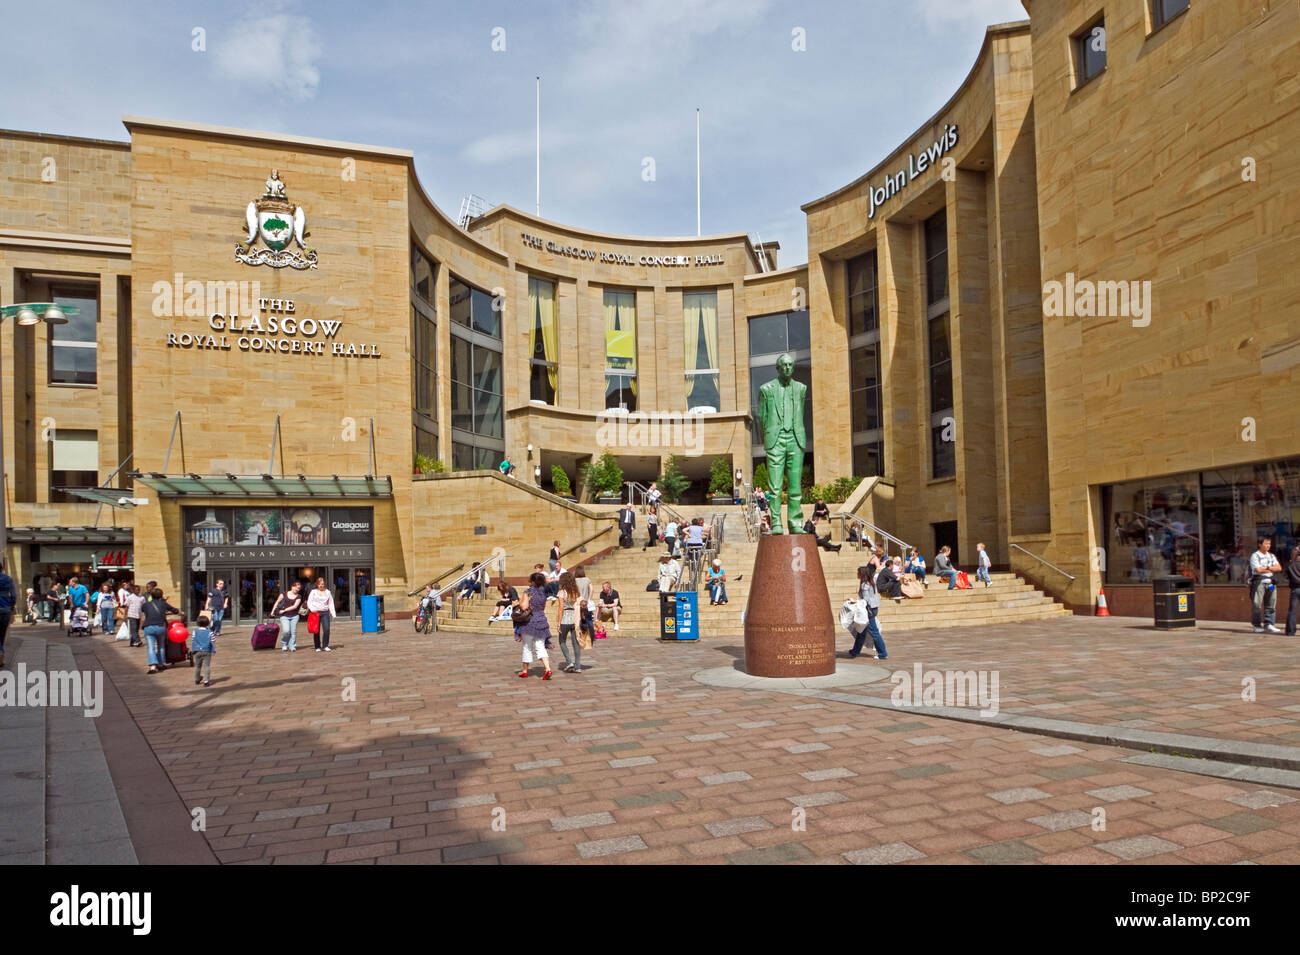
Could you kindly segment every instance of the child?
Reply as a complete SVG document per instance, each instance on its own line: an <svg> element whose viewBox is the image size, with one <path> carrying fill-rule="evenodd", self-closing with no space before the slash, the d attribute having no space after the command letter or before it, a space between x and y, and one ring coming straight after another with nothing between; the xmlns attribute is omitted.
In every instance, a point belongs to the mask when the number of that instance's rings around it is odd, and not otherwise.
<svg viewBox="0 0 1300 955"><path fill-rule="evenodd" d="M201 683L205 686L211 686L211 659L215 649L214 635L211 630L211 617L204 611L197 619L197 626L192 635L191 651L195 672L195 680L196 686Z"/></svg>
<svg viewBox="0 0 1300 955"><path fill-rule="evenodd" d="M977 580L981 580L985 583L986 589L991 586L991 578L990 573L991 565L991 561L983 543L977 543L978 557Z"/></svg>

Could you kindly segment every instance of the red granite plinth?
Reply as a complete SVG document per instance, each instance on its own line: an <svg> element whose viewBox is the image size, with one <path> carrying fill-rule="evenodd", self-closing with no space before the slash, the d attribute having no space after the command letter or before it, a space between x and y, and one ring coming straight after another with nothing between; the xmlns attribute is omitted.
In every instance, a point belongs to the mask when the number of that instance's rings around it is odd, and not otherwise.
<svg viewBox="0 0 1300 955"><path fill-rule="evenodd" d="M806 677L830 675L835 672L835 625L815 537L805 534L762 535L759 540L744 621L745 669L749 675L768 677Z"/></svg>

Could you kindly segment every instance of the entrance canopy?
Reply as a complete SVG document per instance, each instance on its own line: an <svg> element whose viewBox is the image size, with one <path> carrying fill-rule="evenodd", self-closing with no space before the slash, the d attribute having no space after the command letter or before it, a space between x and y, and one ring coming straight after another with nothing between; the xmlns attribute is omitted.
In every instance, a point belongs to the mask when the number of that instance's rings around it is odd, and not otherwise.
<svg viewBox="0 0 1300 955"><path fill-rule="evenodd" d="M160 497L180 498L189 497L264 498L268 496L340 498L392 498L392 482L389 476L307 476L237 475L231 474L202 476L192 473L174 476L153 472L131 472L129 476L157 492Z"/></svg>
<svg viewBox="0 0 1300 955"><path fill-rule="evenodd" d="M133 528L125 527L19 527L9 527L7 533L10 543L30 543L53 544L65 543L88 544L95 543L132 545Z"/></svg>

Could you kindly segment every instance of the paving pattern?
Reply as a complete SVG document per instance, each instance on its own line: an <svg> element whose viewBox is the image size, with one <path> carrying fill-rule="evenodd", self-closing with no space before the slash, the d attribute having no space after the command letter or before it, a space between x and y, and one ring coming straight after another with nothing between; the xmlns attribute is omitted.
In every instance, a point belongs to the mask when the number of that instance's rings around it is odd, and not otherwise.
<svg viewBox="0 0 1300 955"><path fill-rule="evenodd" d="M737 660L740 639L667 646L643 639L610 640L586 654L584 674L519 679L517 646L509 636L416 635L403 629L362 637L356 624L340 624L331 654L248 650L246 635L232 630L217 655L212 688L196 687L187 667L148 677L138 651L96 638L95 650L188 809L205 809L207 842L222 863L832 862L837 863L1300 863L1300 791L1125 762L1133 751L903 712L763 691L704 686L693 675ZM1239 660L1211 659L1204 634L1195 634L1197 663L1173 651L1190 640L1142 630L1141 622L1068 618L1058 623L901 635L891 646L890 665L1001 667L1003 701L1101 721L1120 715L1185 730L1183 722L1282 742L1297 724L1252 723L1250 705L1292 721L1299 701L1284 643L1234 637ZM1247 672L1256 676L1264 702L1236 705L1227 696ZM875 683L858 692L888 692L889 683Z"/></svg>

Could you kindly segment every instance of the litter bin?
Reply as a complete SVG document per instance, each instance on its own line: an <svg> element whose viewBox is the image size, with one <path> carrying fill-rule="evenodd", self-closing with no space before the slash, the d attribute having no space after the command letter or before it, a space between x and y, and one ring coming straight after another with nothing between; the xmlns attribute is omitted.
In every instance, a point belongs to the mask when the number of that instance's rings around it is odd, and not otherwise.
<svg viewBox="0 0 1300 955"><path fill-rule="evenodd" d="M693 641L699 639L698 613L698 594L694 591L674 593L677 641Z"/></svg>
<svg viewBox="0 0 1300 955"><path fill-rule="evenodd" d="M660 604L661 640L677 640L677 618L675 594L667 592L660 592Z"/></svg>
<svg viewBox="0 0 1300 955"><path fill-rule="evenodd" d="M384 597L380 595L367 595L360 598L362 629L362 634L371 634L384 632Z"/></svg>
<svg viewBox="0 0 1300 955"><path fill-rule="evenodd" d="M1154 624L1156 629L1166 630L1196 627L1195 604L1195 581L1190 578L1178 575L1153 578L1154 610Z"/></svg>

